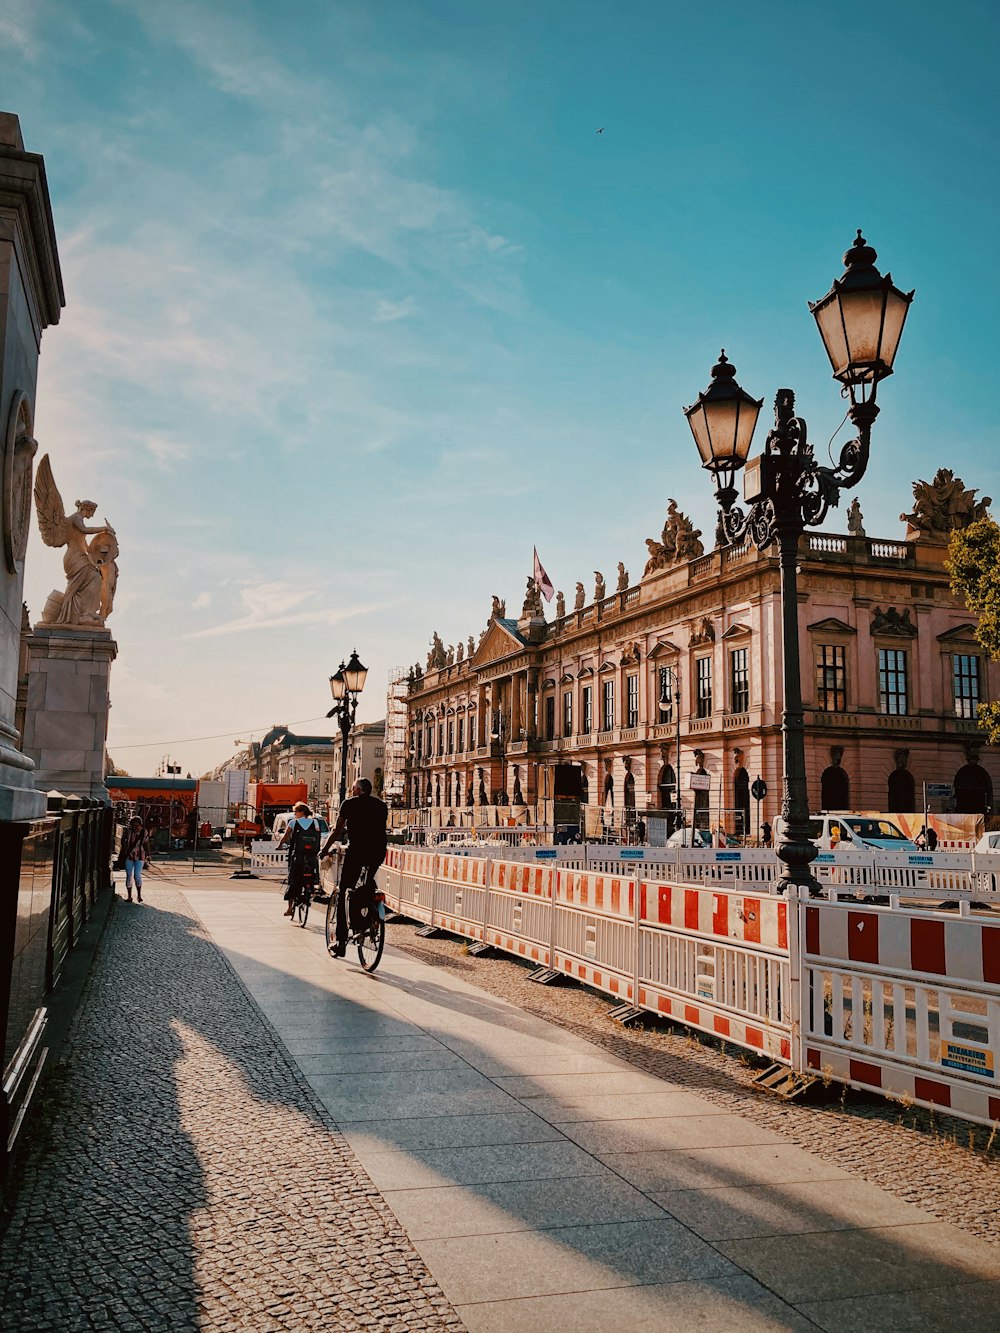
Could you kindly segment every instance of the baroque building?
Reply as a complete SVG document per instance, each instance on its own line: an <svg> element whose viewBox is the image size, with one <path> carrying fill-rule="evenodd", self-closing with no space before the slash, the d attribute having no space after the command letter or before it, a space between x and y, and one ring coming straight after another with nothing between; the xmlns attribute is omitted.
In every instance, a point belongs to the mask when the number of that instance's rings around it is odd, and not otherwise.
<svg viewBox="0 0 1000 1333"><path fill-rule="evenodd" d="M687 822L722 824L730 833L754 832L756 818L772 820L780 812L782 760L782 653L779 572L776 548L761 553L753 545L723 546L705 554L698 533L672 501L660 540L648 540L649 559L637 583L620 564L613 593L595 571L595 596L588 599L581 582L570 610L559 593L555 619L546 621L540 594L530 578L520 617L511 617L496 596L485 632L450 650L435 632L426 665L410 669L407 696L407 805L435 824L554 823L561 801L583 803L589 833L637 820L643 811L682 809ZM974 639L975 619L951 590L945 564L949 532L983 515L987 504L944 469L930 483L918 482L904 540L868 538L856 500L848 512L848 534L806 533L801 542L798 631L805 715L808 783L812 808L910 812L922 809L924 783L951 785L947 808L966 813L991 813L1000 760L976 725L978 704L997 697L1000 675ZM760 776L768 789L759 809L751 807L751 784Z"/></svg>

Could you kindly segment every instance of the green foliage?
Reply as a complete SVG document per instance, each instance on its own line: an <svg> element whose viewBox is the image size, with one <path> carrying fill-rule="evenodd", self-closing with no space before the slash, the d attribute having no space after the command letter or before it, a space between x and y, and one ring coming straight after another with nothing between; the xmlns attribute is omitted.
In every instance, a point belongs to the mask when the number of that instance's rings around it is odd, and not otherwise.
<svg viewBox="0 0 1000 1333"><path fill-rule="evenodd" d="M991 518L984 518L953 532L946 567L950 575L952 589L962 595L970 611L978 616L976 639L991 657L1000 658L1000 526ZM984 704L979 707L978 722L992 743L1000 743L1000 703Z"/></svg>

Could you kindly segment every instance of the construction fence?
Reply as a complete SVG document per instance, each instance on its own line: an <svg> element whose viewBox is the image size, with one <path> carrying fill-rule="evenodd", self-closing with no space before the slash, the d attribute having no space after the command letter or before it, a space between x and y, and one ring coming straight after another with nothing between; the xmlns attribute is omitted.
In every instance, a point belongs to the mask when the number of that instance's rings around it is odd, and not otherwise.
<svg viewBox="0 0 1000 1333"><path fill-rule="evenodd" d="M984 1123L1000 1122L1000 918L985 895L969 887L971 870L940 866L941 875L964 874L964 890L921 887L915 906L901 907L898 883L846 885L829 884L827 898L806 900L774 893L774 854L741 851L739 861L719 861L725 854L678 849L672 864L608 855L608 848L523 848L521 855L474 855L391 848L381 879L389 905L399 914L537 964L540 980L569 976L610 995L625 1009L656 1014L752 1051L805 1077L817 1076ZM884 878L917 870L929 876L934 866L879 866ZM933 900L945 893L961 894L958 913ZM870 902L872 887L882 887L884 903ZM605 853L599 862L589 860L592 850Z"/></svg>

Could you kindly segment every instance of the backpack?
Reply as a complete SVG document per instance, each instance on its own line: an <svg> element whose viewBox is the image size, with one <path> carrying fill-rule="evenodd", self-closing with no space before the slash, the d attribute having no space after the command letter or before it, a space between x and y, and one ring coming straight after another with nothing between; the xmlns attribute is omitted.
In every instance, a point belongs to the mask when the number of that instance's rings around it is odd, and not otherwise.
<svg viewBox="0 0 1000 1333"><path fill-rule="evenodd" d="M314 818L310 828L304 830L297 822L290 842L289 853L289 859L297 859L310 863L317 860L320 852L321 836L318 824Z"/></svg>

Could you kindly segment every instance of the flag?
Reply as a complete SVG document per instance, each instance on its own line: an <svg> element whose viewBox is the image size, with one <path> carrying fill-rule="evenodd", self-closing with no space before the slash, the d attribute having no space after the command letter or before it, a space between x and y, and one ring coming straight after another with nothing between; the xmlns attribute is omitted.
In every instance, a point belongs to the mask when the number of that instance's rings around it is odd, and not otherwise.
<svg viewBox="0 0 1000 1333"><path fill-rule="evenodd" d="M548 576L541 563L537 552L537 548L533 548L533 577L541 592L547 600L551 601L554 594L554 586Z"/></svg>

